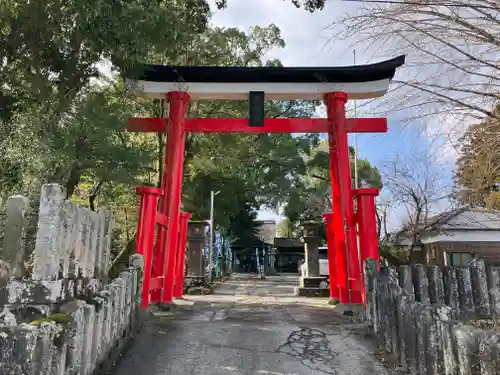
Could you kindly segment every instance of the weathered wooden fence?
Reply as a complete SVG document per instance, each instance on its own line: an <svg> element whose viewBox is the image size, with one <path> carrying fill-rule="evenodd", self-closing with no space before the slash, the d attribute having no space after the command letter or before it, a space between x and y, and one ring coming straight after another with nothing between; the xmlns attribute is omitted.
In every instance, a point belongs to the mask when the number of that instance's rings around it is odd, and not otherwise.
<svg viewBox="0 0 500 375"><path fill-rule="evenodd" d="M446 267L415 265L411 267L407 266L397 269L385 267L378 272L376 262L368 260L365 265L365 279L367 294L367 320L373 331L380 339L386 353L393 357L409 374L428 375L441 374L448 375L461 374L494 375L500 368L500 331L478 328L482 326L491 328L495 326L495 319L500 316L499 301L500 289L499 267L486 267L482 260L474 259L468 267Z"/></svg>
<svg viewBox="0 0 500 375"><path fill-rule="evenodd" d="M113 280L108 280L106 272L110 259L111 215L105 210L94 212L65 199L66 193L60 185L49 184L42 187L35 247L31 255L27 252L24 243L29 203L25 197L19 196L9 197L7 204L3 243L0 260L3 277L0 282L0 374L44 375L49 374L65 375L70 374L89 375L100 366L107 366L132 336L137 325L139 312L137 302L141 288L143 261L140 255L132 255L128 269Z"/></svg>

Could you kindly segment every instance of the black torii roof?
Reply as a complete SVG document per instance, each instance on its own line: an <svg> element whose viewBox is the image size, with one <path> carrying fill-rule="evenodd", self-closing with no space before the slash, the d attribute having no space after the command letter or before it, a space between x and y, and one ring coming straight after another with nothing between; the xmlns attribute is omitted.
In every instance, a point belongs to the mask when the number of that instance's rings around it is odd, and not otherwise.
<svg viewBox="0 0 500 375"><path fill-rule="evenodd" d="M354 83L390 79L394 77L396 69L405 63L405 54L392 59L372 64L341 67L273 67L268 66L260 67L186 66L172 66L148 64L142 64L129 71L125 72L125 76L130 79L160 82L222 82L227 83L250 82L289 83L336 82Z"/></svg>

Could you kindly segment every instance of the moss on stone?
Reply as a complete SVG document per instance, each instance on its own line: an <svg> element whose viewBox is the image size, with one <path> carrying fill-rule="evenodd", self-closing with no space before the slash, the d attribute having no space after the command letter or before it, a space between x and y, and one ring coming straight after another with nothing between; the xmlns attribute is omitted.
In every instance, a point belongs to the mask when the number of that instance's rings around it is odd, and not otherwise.
<svg viewBox="0 0 500 375"><path fill-rule="evenodd" d="M47 318L49 317L43 317L38 319L37 319L30 322L29 323L29 324L34 325L39 325L45 322L49 322L51 320Z"/></svg>
<svg viewBox="0 0 500 375"><path fill-rule="evenodd" d="M30 324L35 325L39 325L45 322L54 322L63 325L69 325L73 320L72 316L68 314L60 313L54 313L49 316L40 318L32 321L31 320Z"/></svg>
<svg viewBox="0 0 500 375"><path fill-rule="evenodd" d="M63 313L54 313L49 316L38 319L30 322L30 324L37 326L47 322L53 322L57 324L61 329L54 337L53 341L55 346L60 347L64 344L72 322L73 322L73 318L71 315Z"/></svg>
<svg viewBox="0 0 500 375"><path fill-rule="evenodd" d="M57 323L64 325L67 325L73 322L73 318L71 315L63 313L57 313L50 315L49 318Z"/></svg>

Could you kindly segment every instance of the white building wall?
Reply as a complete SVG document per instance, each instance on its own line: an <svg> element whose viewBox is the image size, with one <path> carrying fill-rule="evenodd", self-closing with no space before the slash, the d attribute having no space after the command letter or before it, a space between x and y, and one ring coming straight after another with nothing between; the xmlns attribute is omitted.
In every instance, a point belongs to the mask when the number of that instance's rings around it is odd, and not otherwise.
<svg viewBox="0 0 500 375"><path fill-rule="evenodd" d="M428 236L424 235L419 239L425 244L439 242L500 242L500 231L492 230L487 231L481 230L475 230L471 231L448 231ZM408 239L403 241L403 245L410 246L410 240Z"/></svg>
<svg viewBox="0 0 500 375"><path fill-rule="evenodd" d="M424 236L420 239L423 243L446 242L500 242L500 231L493 230L487 231L477 230L472 231L449 231L441 233L431 236Z"/></svg>

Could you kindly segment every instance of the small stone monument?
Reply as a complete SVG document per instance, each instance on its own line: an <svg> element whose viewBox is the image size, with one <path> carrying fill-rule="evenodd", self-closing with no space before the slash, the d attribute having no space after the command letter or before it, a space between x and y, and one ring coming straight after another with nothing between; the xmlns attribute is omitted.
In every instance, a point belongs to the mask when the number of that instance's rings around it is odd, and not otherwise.
<svg viewBox="0 0 500 375"><path fill-rule="evenodd" d="M207 224L204 222L189 222L188 227L187 242L188 240L187 267L187 271L186 280L189 286L200 286L204 285L204 263L203 250L205 243L205 228Z"/></svg>
<svg viewBox="0 0 500 375"><path fill-rule="evenodd" d="M299 277L299 287L296 293L300 296L315 297L329 297L329 288L325 286L325 277L320 277L319 258L319 246L321 240L319 234L320 222L308 221L302 224L302 239L304 243L305 263L305 272Z"/></svg>

